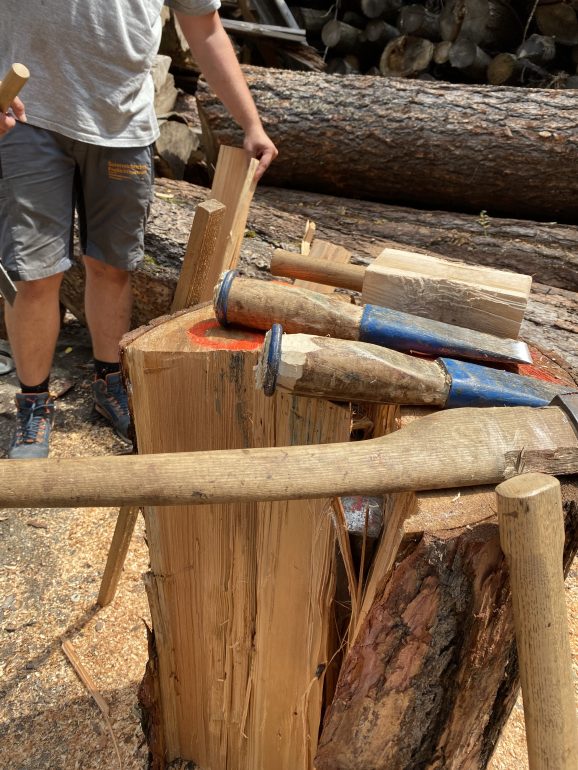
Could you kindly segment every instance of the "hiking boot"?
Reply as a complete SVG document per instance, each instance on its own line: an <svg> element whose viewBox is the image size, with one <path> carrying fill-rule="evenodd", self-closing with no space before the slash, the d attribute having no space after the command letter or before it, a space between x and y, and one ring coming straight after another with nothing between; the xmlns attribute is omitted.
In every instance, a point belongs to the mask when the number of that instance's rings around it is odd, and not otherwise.
<svg viewBox="0 0 578 770"><path fill-rule="evenodd" d="M109 421L116 433L127 446L133 444L129 435L130 423L130 418L127 393L123 385L120 372L116 372L107 375L105 379L95 379L91 385L93 394L95 410Z"/></svg>
<svg viewBox="0 0 578 770"><path fill-rule="evenodd" d="M54 420L54 404L49 393L20 393L15 396L17 411L17 426L8 451L8 459L28 459L47 458L49 451L49 439Z"/></svg>

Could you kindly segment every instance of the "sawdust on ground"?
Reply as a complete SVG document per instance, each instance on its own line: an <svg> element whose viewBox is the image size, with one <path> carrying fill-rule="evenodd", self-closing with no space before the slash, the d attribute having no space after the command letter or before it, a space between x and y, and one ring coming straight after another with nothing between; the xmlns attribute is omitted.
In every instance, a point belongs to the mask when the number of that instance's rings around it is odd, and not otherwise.
<svg viewBox="0 0 578 770"><path fill-rule="evenodd" d="M149 564L142 520L140 516L115 598L109 606L98 609L96 599L118 511L114 509L0 510L0 769L5 770L98 770L121 767L127 770L146 770L147 750L140 724L137 692L147 658L146 625L150 620L142 576ZM92 413L90 394L91 356L87 330L67 315L57 350L53 388L61 392L51 454L55 457L93 456L122 453L123 447L106 424ZM522 704L518 701L490 765L490 770L525 770L527 763ZM62 652L61 643L69 639L109 707L109 725ZM6 448L13 423L12 403L17 384L13 373L0 377L0 446ZM576 560L566 583L575 678L578 683L578 564Z"/></svg>

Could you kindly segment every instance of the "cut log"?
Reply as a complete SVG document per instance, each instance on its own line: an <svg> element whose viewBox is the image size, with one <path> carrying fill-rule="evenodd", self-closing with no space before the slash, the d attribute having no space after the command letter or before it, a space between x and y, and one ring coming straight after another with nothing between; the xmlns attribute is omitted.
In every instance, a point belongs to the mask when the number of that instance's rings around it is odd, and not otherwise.
<svg viewBox="0 0 578 770"><path fill-rule="evenodd" d="M447 83L414 83L400 79L367 77L344 79L337 76L246 68L245 73L266 128L281 152L266 174L266 183L282 186L454 210L482 211L519 217L574 222L578 220L578 178L566 170L578 161L573 119L574 97L562 90L491 89ZM240 131L204 82L199 83L197 98L204 125L219 143L238 145L243 141ZM410 73L418 69L413 60L404 64L406 44L393 41L385 59L387 72ZM413 38L431 51L426 54L431 59L433 43Z"/></svg>
<svg viewBox="0 0 578 770"><path fill-rule="evenodd" d="M402 5L402 0L361 0L360 5L363 12L370 19L383 17L391 20L395 17Z"/></svg>
<svg viewBox="0 0 578 770"><path fill-rule="evenodd" d="M578 44L578 19L576 11L571 4L561 3L553 3L555 4L539 5L536 9L535 16L538 27L541 33L548 36L554 37L557 42L569 46Z"/></svg>
<svg viewBox="0 0 578 770"><path fill-rule="evenodd" d="M324 45L337 53L341 53L345 54L354 52L359 48L361 33L359 29L336 19L331 19L323 28L321 36Z"/></svg>
<svg viewBox="0 0 578 770"><path fill-rule="evenodd" d="M434 44L429 40L403 35L388 43L380 59L379 68L382 75L392 77L413 77L423 72L428 68L433 56Z"/></svg>
<svg viewBox="0 0 578 770"><path fill-rule="evenodd" d="M520 16L509 0L451 0L443 6L440 16L440 28L443 40L455 41L459 37L464 37L479 45L496 51L510 48L519 44L523 31Z"/></svg>
<svg viewBox="0 0 578 770"><path fill-rule="evenodd" d="M403 7L400 11L397 23L400 32L407 35L426 38L433 42L440 40L440 18L439 14L429 11L425 6L417 4L413 4Z"/></svg>
<svg viewBox="0 0 578 770"><path fill-rule="evenodd" d="M333 74L345 75L360 74L361 70L360 60L354 54L350 54L342 58L335 58L329 59L327 63L326 72Z"/></svg>
<svg viewBox="0 0 578 770"><path fill-rule="evenodd" d="M331 12L327 9L323 9L303 7L296 7L291 10L302 28L303 26L310 35L319 36L326 23L331 20L332 16Z"/></svg>
<svg viewBox="0 0 578 770"><path fill-rule="evenodd" d="M430 212L273 188L259 188L249 213L248 234L242 245L240 267L245 274L268 277L267 269L276 244L300 250L306 218L317 223L318 237L343 246L353 253L356 262L366 265L387 245L405 245L414 250L420 249L471 263L533 274L534 282L522 330L522 337L568 357L578 368L578 293L578 227L454 214L438 211ZM139 326L169 311L193 219L195 206L209 196L209 190L182 182L158 178L145 240L146 259L133 275L134 295L133 326ZM65 273L61 297L67 308L83 321L84 272L77 254L75 264Z"/></svg>
<svg viewBox="0 0 578 770"><path fill-rule="evenodd" d="M376 45L385 46L390 41L399 36L399 30L381 19L376 19L368 22L365 28L364 36L367 41Z"/></svg>
<svg viewBox="0 0 578 770"><path fill-rule="evenodd" d="M461 71L468 79L478 82L486 82L486 72L491 60L489 56L478 46L471 40L464 37L459 37L452 45L449 51L449 62L452 67Z"/></svg>
<svg viewBox="0 0 578 770"><path fill-rule="evenodd" d="M173 179L183 179L184 175L189 164L202 160L204 154L199 151L200 143L200 136L181 119L159 120L160 135L155 143L156 156L155 160L157 172Z"/></svg>
<svg viewBox="0 0 578 770"><path fill-rule="evenodd" d="M334 532L324 501L206 505L195 511L187 506L145 509L151 570L146 579L154 633L144 692L158 692L157 710L146 709L147 736L154 769L161 770L178 758L215 770L252 770L269 767L278 770L311 770L323 704L323 670L335 651L328 644L331 600L334 589ZM349 410L324 402L282 399L273 404L254 389L253 369L261 340L254 335L219 329L207 305L137 332L125 341L123 359L128 373L139 451L147 453L347 441L350 421Z"/></svg>
<svg viewBox="0 0 578 770"><path fill-rule="evenodd" d="M487 68L487 76L488 82L492 85L503 85L519 83L529 84L535 82L545 84L551 76L543 68L532 62L526 59L521 58L517 55L509 53L500 53L492 59Z"/></svg>
<svg viewBox="0 0 578 770"><path fill-rule="evenodd" d="M399 496L390 517L393 524L404 518L402 539L390 552L389 570L382 573L375 599L341 668L336 694L325 722L315 763L317 770L352 770L389 767L404 770L436 766L436 757L444 756L444 770L459 770L465 767L485 767L518 694L518 671L508 587L508 573L500 547L492 488L466 493L455 490L449 493ZM565 564L568 568L578 549L577 484L564 484L567 514Z"/></svg>
<svg viewBox="0 0 578 770"><path fill-rule="evenodd" d="M533 34L517 49L516 54L519 58L527 60L537 64L543 64L554 59L556 55L556 48L555 39L550 36L541 35L537 34Z"/></svg>
<svg viewBox="0 0 578 770"><path fill-rule="evenodd" d="M433 58L433 62L438 65L445 64L449 62L449 53L452 46L452 41L442 41L437 43L434 50Z"/></svg>

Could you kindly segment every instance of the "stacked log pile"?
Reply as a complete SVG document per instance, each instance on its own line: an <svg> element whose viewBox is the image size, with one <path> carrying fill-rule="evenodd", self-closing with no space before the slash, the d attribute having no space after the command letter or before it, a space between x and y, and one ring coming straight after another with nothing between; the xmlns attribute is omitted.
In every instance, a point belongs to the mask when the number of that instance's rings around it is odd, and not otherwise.
<svg viewBox="0 0 578 770"><path fill-rule="evenodd" d="M221 12L224 26L232 39L242 63L280 68L323 71L340 74L361 74L441 80L457 82L554 88L576 88L578 84L578 3L522 0L422 0L349 0L335 4L327 0L309 0L306 5L285 5L284 1L233 2L223 4ZM172 57L181 85L194 91L198 70L168 13L161 50Z"/></svg>
<svg viewBox="0 0 578 770"><path fill-rule="evenodd" d="M323 11L299 8L294 11L307 31L307 39L324 53L328 71L344 74L361 73L387 76L432 78L451 81L550 87L576 87L576 47L578 43L578 20L573 3L540 3L536 6L524 0L451 0L441 3L430 0L414 3L397 0L360 0L353 5L343 4L336 11L331 11L329 2L324 12L333 16L320 27Z"/></svg>

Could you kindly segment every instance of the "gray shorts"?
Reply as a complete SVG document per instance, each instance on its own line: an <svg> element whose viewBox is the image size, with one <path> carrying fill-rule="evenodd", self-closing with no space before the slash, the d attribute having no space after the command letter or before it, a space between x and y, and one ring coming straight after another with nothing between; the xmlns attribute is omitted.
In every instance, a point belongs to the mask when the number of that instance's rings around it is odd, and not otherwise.
<svg viewBox="0 0 578 770"><path fill-rule="evenodd" d="M12 280L33 280L54 275L70 268L72 259L74 214L77 210L82 253L124 270L133 270L142 259L144 248L144 231L152 194L153 166L151 147L121 148L102 147L73 140L56 133L25 124L18 125L0 140L0 258Z"/></svg>

